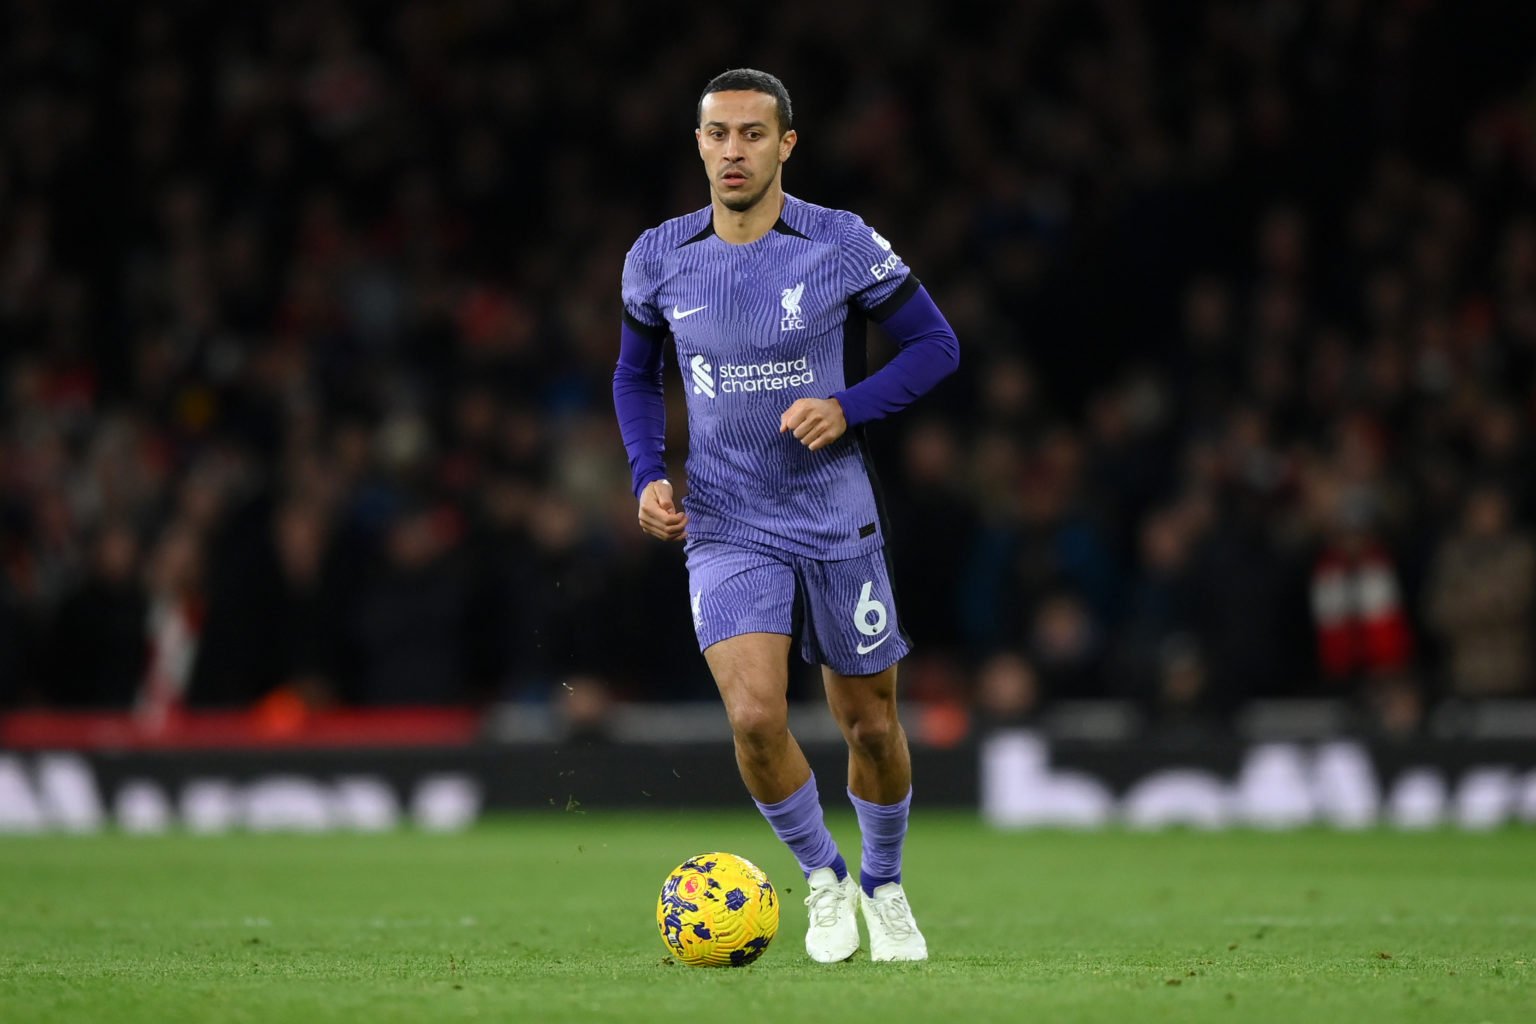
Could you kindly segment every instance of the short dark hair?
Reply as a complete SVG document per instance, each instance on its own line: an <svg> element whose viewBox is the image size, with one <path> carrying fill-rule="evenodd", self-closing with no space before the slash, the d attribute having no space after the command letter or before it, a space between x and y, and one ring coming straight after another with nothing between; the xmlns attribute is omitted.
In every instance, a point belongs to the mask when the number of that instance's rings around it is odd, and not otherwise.
<svg viewBox="0 0 1536 1024"><path fill-rule="evenodd" d="M788 92L782 81L770 73L748 68L741 68L726 71L714 77L705 87L699 98L696 113L696 123L702 123L702 103L709 94L725 91L754 91L766 94L775 99L780 133L787 132L792 127L792 103Z"/></svg>

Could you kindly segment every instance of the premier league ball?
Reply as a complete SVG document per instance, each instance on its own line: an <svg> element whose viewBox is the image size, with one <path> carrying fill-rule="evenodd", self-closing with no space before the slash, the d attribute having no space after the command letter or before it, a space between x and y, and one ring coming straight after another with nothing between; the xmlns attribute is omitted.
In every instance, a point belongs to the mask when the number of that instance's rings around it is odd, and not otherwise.
<svg viewBox="0 0 1536 1024"><path fill-rule="evenodd" d="M777 930L780 915L776 892L764 872L748 860L728 853L712 852L687 859L666 877L657 905L657 925L673 959L691 966L740 967L754 962L766 950Z"/></svg>

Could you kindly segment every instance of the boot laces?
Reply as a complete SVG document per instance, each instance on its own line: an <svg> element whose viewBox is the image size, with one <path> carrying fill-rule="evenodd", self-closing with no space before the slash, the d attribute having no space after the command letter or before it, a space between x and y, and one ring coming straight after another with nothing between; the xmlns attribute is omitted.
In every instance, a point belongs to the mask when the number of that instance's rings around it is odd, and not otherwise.
<svg viewBox="0 0 1536 1024"><path fill-rule="evenodd" d="M812 889L804 902L807 907L813 924L819 927L827 927L835 923L843 912L847 899L844 885L840 882L832 885Z"/></svg>

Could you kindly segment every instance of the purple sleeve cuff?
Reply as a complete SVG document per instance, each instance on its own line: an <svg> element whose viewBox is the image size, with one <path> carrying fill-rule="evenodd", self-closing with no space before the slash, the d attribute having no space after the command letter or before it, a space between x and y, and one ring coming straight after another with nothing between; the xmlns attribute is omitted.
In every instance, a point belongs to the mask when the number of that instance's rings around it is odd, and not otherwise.
<svg viewBox="0 0 1536 1024"><path fill-rule="evenodd" d="M664 457L665 413L661 342L667 329L644 324L626 315L621 331L620 355L613 377L613 398L620 431L630 462L633 491L637 498L649 482L666 477Z"/></svg>
<svg viewBox="0 0 1536 1024"><path fill-rule="evenodd" d="M861 382L831 396L841 403L849 428L894 414L926 393L958 367L959 347L956 335L925 289L919 286L901 306L882 321L882 327L899 345L900 351L882 368Z"/></svg>

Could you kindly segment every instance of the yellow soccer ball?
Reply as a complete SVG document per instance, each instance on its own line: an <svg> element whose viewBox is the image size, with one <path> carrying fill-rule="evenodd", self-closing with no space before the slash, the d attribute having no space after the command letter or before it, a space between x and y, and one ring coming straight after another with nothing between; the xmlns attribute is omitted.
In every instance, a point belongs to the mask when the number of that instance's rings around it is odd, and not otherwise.
<svg viewBox="0 0 1536 1024"><path fill-rule="evenodd" d="M673 959L691 966L743 967L761 957L776 933L780 917L777 895L765 872L749 861L729 853L711 852L687 859L667 876L658 899L656 918L663 939Z"/></svg>

